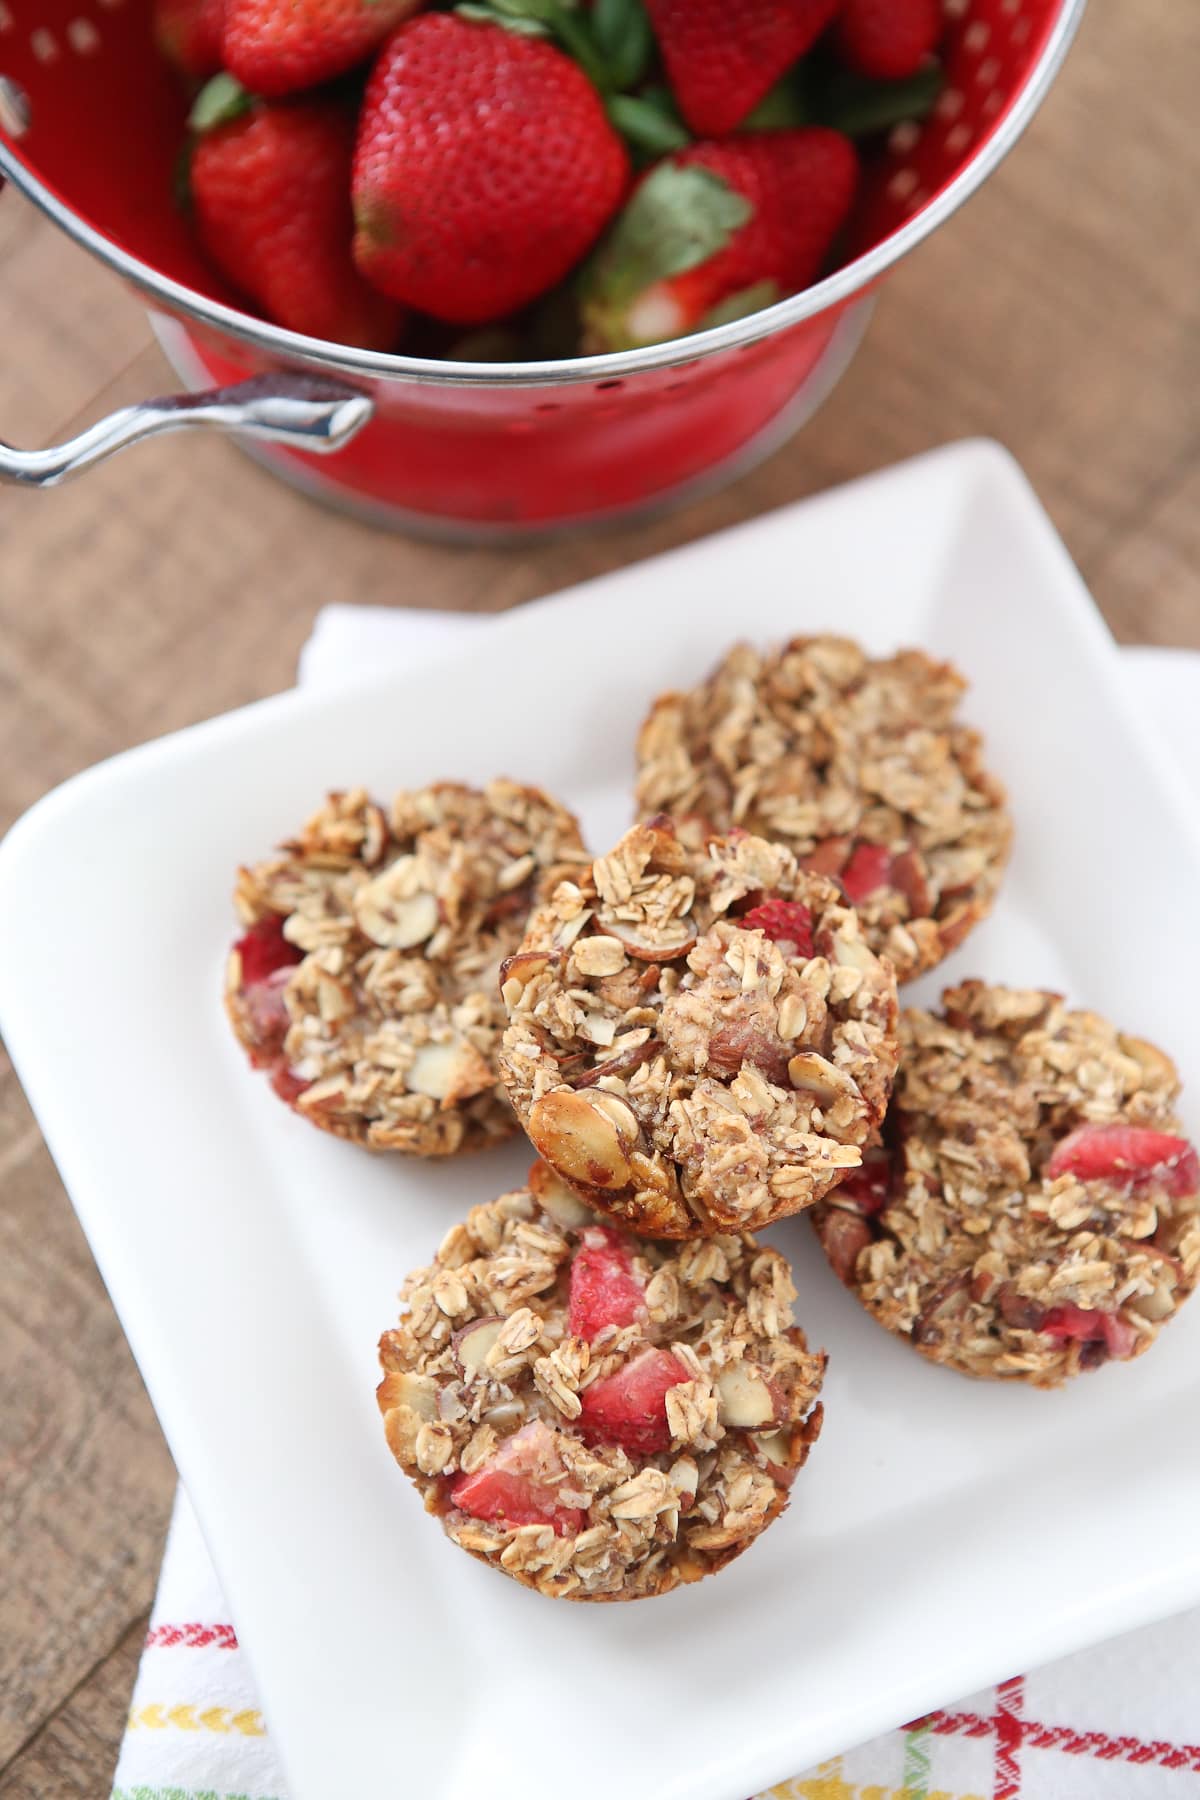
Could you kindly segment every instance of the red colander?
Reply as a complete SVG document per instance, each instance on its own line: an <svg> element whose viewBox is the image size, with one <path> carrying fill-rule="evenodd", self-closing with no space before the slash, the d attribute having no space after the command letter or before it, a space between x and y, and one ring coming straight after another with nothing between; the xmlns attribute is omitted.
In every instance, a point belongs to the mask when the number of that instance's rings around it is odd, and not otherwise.
<svg viewBox="0 0 1200 1800"><path fill-rule="evenodd" d="M468 363L365 352L303 337L246 314L202 258L173 200L172 183L187 101L151 43L149 0L0 0L0 170L74 239L142 291L161 345L189 392L121 410L64 445L35 452L0 447L0 479L48 487L129 443L159 431L203 424L255 441L255 453L278 474L316 495L386 522L468 536L503 536L595 521L681 498L742 470L808 418L845 369L865 328L876 286L890 267L941 224L994 170L1037 111L1066 53L1086 0L945 0L947 85L925 124L898 127L869 171L851 238L852 258L817 286L751 316L676 342L632 352L537 363Z"/></svg>

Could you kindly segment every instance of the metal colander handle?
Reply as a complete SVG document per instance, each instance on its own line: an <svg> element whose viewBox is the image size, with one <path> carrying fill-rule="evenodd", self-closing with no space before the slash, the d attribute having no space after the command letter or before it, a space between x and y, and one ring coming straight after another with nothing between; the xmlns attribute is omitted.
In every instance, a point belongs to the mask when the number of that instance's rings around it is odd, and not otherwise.
<svg viewBox="0 0 1200 1800"><path fill-rule="evenodd" d="M37 488L50 488L132 444L157 433L193 427L207 427L321 454L336 452L346 445L369 420L374 410L371 398L352 388L333 381L296 374L262 375L229 387L152 399L114 412L62 444L35 451L19 451L0 441L0 480Z"/></svg>

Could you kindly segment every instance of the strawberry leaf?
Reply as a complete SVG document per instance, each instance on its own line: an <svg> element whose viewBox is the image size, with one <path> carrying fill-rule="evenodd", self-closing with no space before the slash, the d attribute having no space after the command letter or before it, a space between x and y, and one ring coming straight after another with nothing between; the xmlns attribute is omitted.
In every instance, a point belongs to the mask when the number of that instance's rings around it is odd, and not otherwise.
<svg viewBox="0 0 1200 1800"><path fill-rule="evenodd" d="M248 111L254 103L254 97L230 74L222 71L207 82L195 99L188 120L190 128L197 133L205 133L230 122Z"/></svg>
<svg viewBox="0 0 1200 1800"><path fill-rule="evenodd" d="M647 74L654 52L654 40L649 19L642 0L595 0L591 16L591 30L597 49L605 64L609 83L614 90L621 91L636 87Z"/></svg>
<svg viewBox="0 0 1200 1800"><path fill-rule="evenodd" d="M689 134L671 107L658 104L647 96L616 94L609 99L606 109L611 122L633 147L653 157L659 157L686 147L691 141Z"/></svg>
<svg viewBox="0 0 1200 1800"><path fill-rule="evenodd" d="M553 34L547 24L533 17L525 17L498 10L496 6L465 0L463 4L457 5L454 9L457 15L472 22L493 24L518 35L547 38Z"/></svg>
<svg viewBox="0 0 1200 1800"><path fill-rule="evenodd" d="M813 114L790 77L773 88L743 121L737 129L741 132L751 132L802 127L813 122Z"/></svg>
<svg viewBox="0 0 1200 1800"><path fill-rule="evenodd" d="M751 204L720 177L702 167L663 163L650 173L635 192L590 265L587 287L610 302L632 297L650 286L697 266L727 246L733 236L752 216Z"/></svg>
<svg viewBox="0 0 1200 1800"><path fill-rule="evenodd" d="M825 80L811 82L807 97L808 121L818 123L855 138L889 130L897 124L924 119L932 110L945 84L945 71L936 63L931 63L912 76L902 81L879 81L845 70L829 71Z"/></svg>

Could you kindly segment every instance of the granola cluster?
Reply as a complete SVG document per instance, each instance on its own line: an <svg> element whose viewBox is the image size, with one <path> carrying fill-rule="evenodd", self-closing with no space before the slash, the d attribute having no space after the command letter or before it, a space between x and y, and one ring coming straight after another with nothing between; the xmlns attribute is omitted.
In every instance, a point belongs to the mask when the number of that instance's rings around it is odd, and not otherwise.
<svg viewBox="0 0 1200 1800"><path fill-rule="evenodd" d="M269 1070L275 1090L312 1124L375 1149L444 1156L510 1138L518 1126L497 1077L496 1057L505 1015L498 991L499 969L519 944L530 908L586 857L573 816L539 790L496 779L480 792L448 782L397 795L388 814L361 790L333 794L278 855L239 872L234 902L245 932L227 961L226 1006L236 1033L255 1065Z"/></svg>
<svg viewBox="0 0 1200 1800"><path fill-rule="evenodd" d="M657 1595L718 1570L748 1545L785 1507L790 1483L818 1434L824 1356L810 1353L790 1311L795 1292L783 1257L742 1234L665 1247L633 1239L605 1226L544 1166L534 1165L528 1187L476 1208L449 1231L431 1266L412 1273L403 1291L409 1310L379 1344L384 1377L377 1392L389 1446L455 1544L545 1595L585 1600L622 1600Z"/></svg>
<svg viewBox="0 0 1200 1800"><path fill-rule="evenodd" d="M743 643L730 650L709 678L690 691L658 698L638 735L637 801L643 814L695 815L717 831L736 825L788 846L805 866L839 877L860 914L866 943L888 956L902 983L941 961L992 908L1012 834L1002 786L983 766L981 739L954 716L966 683L954 668L913 649L876 661L850 639L822 636L799 638L764 654Z"/></svg>
<svg viewBox="0 0 1200 1800"><path fill-rule="evenodd" d="M827 877L801 872L789 850L743 833L693 849L661 818L631 829L610 854L564 884L532 916L520 953L504 965L502 993L511 1019L501 1050L501 1072L522 1123L539 1153L587 1201L634 1230L674 1239L756 1227L807 1207L861 1160L861 1147L884 1113L896 1065L896 991L892 972L864 945L855 913Z"/></svg>
<svg viewBox="0 0 1200 1800"><path fill-rule="evenodd" d="M1172 1109L1180 1083L1170 1058L1144 1040L1119 1032L1093 1012L1067 1010L1058 994L969 983L945 990L942 1015L913 1009L902 1016L900 1069L882 1151L869 1151L866 1169L814 1213L814 1224L833 1266L877 1320L933 1360L974 1376L1016 1378L1049 1388L1110 1358L1127 1359L1146 1350L1200 1280L1200 1164Z"/></svg>

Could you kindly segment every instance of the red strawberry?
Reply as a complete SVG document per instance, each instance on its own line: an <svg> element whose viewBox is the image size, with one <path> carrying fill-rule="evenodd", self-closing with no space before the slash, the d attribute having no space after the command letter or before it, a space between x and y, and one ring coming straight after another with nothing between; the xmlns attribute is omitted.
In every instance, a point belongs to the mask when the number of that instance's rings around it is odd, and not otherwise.
<svg viewBox="0 0 1200 1800"><path fill-rule="evenodd" d="M1114 1313L1085 1309L1073 1304L1062 1304L1047 1311L1036 1329L1054 1338L1084 1342L1104 1341L1108 1356L1119 1359L1128 1357L1138 1341L1137 1330Z"/></svg>
<svg viewBox="0 0 1200 1800"><path fill-rule="evenodd" d="M423 0L227 0L223 38L224 65L250 90L262 96L276 97L326 82L367 59L399 23L415 12Z"/></svg>
<svg viewBox="0 0 1200 1800"><path fill-rule="evenodd" d="M355 255L359 268L384 292L439 319L460 324L482 324L518 309L555 286L586 252L622 201L630 172L625 148L605 115L599 94L577 66L547 41L445 14L428 14L400 28L384 47L367 86L354 162Z"/></svg>
<svg viewBox="0 0 1200 1800"><path fill-rule="evenodd" d="M891 882L893 859L889 851L882 846L861 841L854 848L839 877L850 901L857 905Z"/></svg>
<svg viewBox="0 0 1200 1800"><path fill-rule="evenodd" d="M221 68L224 0L155 0L152 16L152 27L154 42L162 56L185 75L202 81Z"/></svg>
<svg viewBox="0 0 1200 1800"><path fill-rule="evenodd" d="M852 1205L861 1215L871 1216L883 1210L888 1202L890 1190L890 1163L886 1157L876 1157L868 1160L838 1183L830 1197L839 1203Z"/></svg>
<svg viewBox="0 0 1200 1800"><path fill-rule="evenodd" d="M1059 1141L1043 1173L1050 1181L1070 1172L1083 1181L1107 1181L1132 1188L1155 1185L1172 1197L1188 1197L1200 1189L1200 1159L1187 1139L1148 1129L1120 1124L1083 1126Z"/></svg>
<svg viewBox="0 0 1200 1800"><path fill-rule="evenodd" d="M370 287L356 271L351 256L352 221L349 192L354 120L338 101L323 98L274 103L253 100L227 75L217 76L200 95L192 116L199 133L190 159L190 182L199 234L215 263L278 324L310 336L364 348L387 350L394 346L402 318L398 308Z"/></svg>
<svg viewBox="0 0 1200 1800"><path fill-rule="evenodd" d="M502 1442L492 1457L473 1473L457 1475L448 1487L451 1504L474 1517L501 1521L509 1525L547 1524L560 1536L580 1532L587 1517L582 1510L560 1504L557 1491L565 1473L557 1448L556 1433L542 1421L535 1421Z"/></svg>
<svg viewBox="0 0 1200 1800"><path fill-rule="evenodd" d="M742 928L762 930L766 936L784 948L787 954L802 958L810 958L813 954L812 916L809 908L799 903L771 898L744 913L737 922Z"/></svg>
<svg viewBox="0 0 1200 1800"><path fill-rule="evenodd" d="M270 915L256 922L234 945L241 962L241 986L245 989L264 981L278 970L290 967L302 960L304 953L284 936L284 919L278 915Z"/></svg>
<svg viewBox="0 0 1200 1800"><path fill-rule="evenodd" d="M867 77L884 80L902 80L916 73L937 47L943 31L942 0L842 0L836 39L842 54L851 67Z"/></svg>
<svg viewBox="0 0 1200 1800"><path fill-rule="evenodd" d="M749 313L807 285L817 276L851 207L857 179L857 158L850 141L834 131L817 127L752 134L726 142L697 144L658 164L643 180L584 276L585 347L592 351L610 351L662 341Z"/></svg>
<svg viewBox="0 0 1200 1800"><path fill-rule="evenodd" d="M569 1328L572 1333L591 1342L607 1327L623 1327L645 1317L646 1311L642 1286L633 1275L629 1250L617 1232L609 1228L595 1227L584 1231L581 1245L571 1265L569 1295Z"/></svg>
<svg viewBox="0 0 1200 1800"><path fill-rule="evenodd" d="M633 1456L649 1456L668 1449L671 1439L664 1398L671 1387L693 1378L683 1364L669 1352L651 1348L607 1378L592 1383L581 1395L582 1410L575 1426L587 1443L617 1445Z"/></svg>
<svg viewBox="0 0 1200 1800"><path fill-rule="evenodd" d="M647 0L647 8L682 116L695 133L719 138L734 130L816 40L837 12L840 0Z"/></svg>

